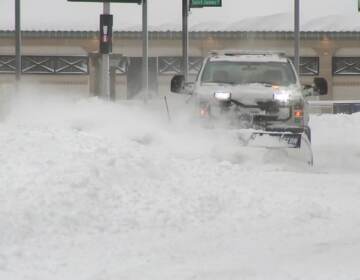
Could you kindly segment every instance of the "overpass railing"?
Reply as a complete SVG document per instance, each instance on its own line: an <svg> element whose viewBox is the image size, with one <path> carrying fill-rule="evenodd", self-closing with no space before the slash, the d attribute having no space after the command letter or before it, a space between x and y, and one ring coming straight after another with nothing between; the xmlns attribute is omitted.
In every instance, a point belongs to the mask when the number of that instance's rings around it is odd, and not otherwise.
<svg viewBox="0 0 360 280"><path fill-rule="evenodd" d="M66 74L73 75L89 75L89 56L38 56L24 55L22 58L22 74L45 74L62 75ZM160 75L170 75L182 73L182 58L179 56L160 56L156 58L158 73ZM319 75L319 57L301 57L300 62L300 73L304 76L312 76ZM15 55L0 55L0 74L11 74L15 73ZM189 57L189 68L190 74L196 75L202 66L204 57L197 56L199 57ZM117 74L127 74L128 66L131 62L133 58L129 57L125 57L119 61L117 68Z"/></svg>
<svg viewBox="0 0 360 280"><path fill-rule="evenodd" d="M22 57L22 74L45 74L62 75L66 74L71 75L89 75L89 60L88 56L31 56L27 55ZM0 58L0 74L10 74L15 73L16 65L15 56L7 55L2 55Z"/></svg>

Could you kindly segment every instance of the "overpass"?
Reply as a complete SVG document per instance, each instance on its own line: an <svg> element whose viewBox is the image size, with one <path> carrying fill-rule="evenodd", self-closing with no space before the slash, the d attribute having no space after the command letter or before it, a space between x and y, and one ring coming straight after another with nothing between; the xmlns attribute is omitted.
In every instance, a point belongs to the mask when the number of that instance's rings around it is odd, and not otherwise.
<svg viewBox="0 0 360 280"><path fill-rule="evenodd" d="M301 76L304 83L311 83L313 76L322 76L328 80L330 91L327 99L343 100L360 98L360 47L358 43L360 36L360 19L353 19L359 21L359 26L339 25L338 22L342 21L342 16L332 16L302 24L301 31ZM23 31L23 51L24 59L22 72L29 77L24 79L36 80L44 83L72 83L81 85L85 88L89 87L91 92L96 92L96 84L91 77L96 77L96 54L98 50L98 31L85 31L55 30L49 31L35 30L33 31ZM224 26L213 23L204 23L190 27L190 64L191 74L195 75L201 65L201 60L211 49L225 49L229 48L279 50L286 52L290 57L294 55L293 50L293 35L290 15L274 15L244 20ZM161 91L167 89L171 75L181 72L181 57L182 53L181 36L181 26L176 24L149 28L150 50L151 83L153 91ZM118 30L114 32L113 56L115 60L113 67L113 74L118 88L114 94L125 97L124 91L129 97L132 93L129 87L137 77L133 77L137 70L142 53L141 32L140 27L136 26L123 30ZM1 30L0 35L0 82L10 82L13 76L14 66L14 31Z"/></svg>

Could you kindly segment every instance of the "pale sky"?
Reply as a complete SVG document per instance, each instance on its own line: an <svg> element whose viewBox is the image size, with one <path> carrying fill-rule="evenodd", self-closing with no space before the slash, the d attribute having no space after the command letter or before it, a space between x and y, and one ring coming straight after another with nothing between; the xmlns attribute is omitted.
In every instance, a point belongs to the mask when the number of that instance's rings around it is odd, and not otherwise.
<svg viewBox="0 0 360 280"><path fill-rule="evenodd" d="M22 26L23 30L35 29L36 30L98 30L98 16L102 10L102 4L92 3L76 3L65 0L22 0ZM292 13L293 9L293 0L223 0L223 7L219 8L213 8L193 9L190 19L190 23L194 24L209 21L219 21L228 23L233 22L249 17L260 16L281 13ZM358 0L300 0L302 13L301 19L304 20L335 14L357 14ZM149 10L149 24L156 26L169 23L181 23L181 0L148 0ZM115 4L112 4L112 12L114 15L114 27L115 29L125 25L134 25L141 24L141 6L134 4ZM0 30L13 29L14 25L14 0L0 0Z"/></svg>

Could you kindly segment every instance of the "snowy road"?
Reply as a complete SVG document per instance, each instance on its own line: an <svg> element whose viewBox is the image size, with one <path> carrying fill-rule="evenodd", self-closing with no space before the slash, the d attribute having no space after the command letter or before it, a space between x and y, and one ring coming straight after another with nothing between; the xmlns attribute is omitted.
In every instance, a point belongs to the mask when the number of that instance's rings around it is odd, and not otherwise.
<svg viewBox="0 0 360 280"><path fill-rule="evenodd" d="M44 98L37 95L13 99L10 112L0 124L0 279L19 280L165 280L271 279L360 279L360 115L345 116L325 115L312 117L313 143L315 166L311 168L279 151L247 150L238 146L232 137L211 131L203 131L185 121L185 117L175 114L171 125L167 122L165 110L156 106L149 106L145 109L135 104L107 104L95 99L76 101L52 97Z"/></svg>

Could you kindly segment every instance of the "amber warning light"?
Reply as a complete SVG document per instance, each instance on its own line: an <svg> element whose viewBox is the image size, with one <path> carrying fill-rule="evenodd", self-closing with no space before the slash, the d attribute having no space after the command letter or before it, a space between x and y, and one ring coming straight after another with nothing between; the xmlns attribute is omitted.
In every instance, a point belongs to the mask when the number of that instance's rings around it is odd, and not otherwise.
<svg viewBox="0 0 360 280"><path fill-rule="evenodd" d="M303 116L303 111L301 110L295 110L294 115L296 118L302 118Z"/></svg>

